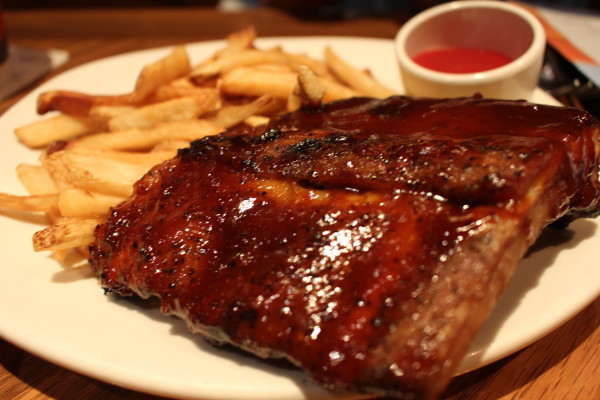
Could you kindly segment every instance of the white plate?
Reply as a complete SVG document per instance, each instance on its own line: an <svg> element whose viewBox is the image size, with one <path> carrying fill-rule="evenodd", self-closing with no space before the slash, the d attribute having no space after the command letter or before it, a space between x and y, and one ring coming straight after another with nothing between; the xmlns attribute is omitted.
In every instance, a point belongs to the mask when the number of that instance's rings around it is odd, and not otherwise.
<svg viewBox="0 0 600 400"><path fill-rule="evenodd" d="M42 219L29 216L3 213L0 217L0 242L2 259L0 273L0 335L17 345L54 363L98 379L132 389L168 397L215 399L266 399L332 398L332 394L308 382L304 374L286 365L261 361L240 352L212 348L196 335L189 334L181 321L160 315L156 308L104 295L85 264L67 267L60 265L44 253L34 253L31 248L31 235L43 225ZM524 260L512 284L464 359L461 372L484 365L520 349L554 329L577 313L600 294L600 271L594 254L600 245L596 221L580 220L567 231L545 235L547 246L541 246ZM27 149L18 143L12 132L14 128L37 119L35 104L38 93L53 89L69 89L100 94L121 93L131 90L140 68L166 54L171 48L161 48L107 58L71 70L49 81L25 97L0 119L0 192L25 194L16 177L15 168L21 162L37 164L38 153ZM305 52L320 59L325 45L330 45L343 57L359 67L367 67L385 84L402 90L390 40L326 37L261 39L258 43L265 48L281 44L286 51ZM205 42L187 46L195 63L222 46L223 42ZM530 100L542 103L556 103L553 99L540 90Z"/></svg>

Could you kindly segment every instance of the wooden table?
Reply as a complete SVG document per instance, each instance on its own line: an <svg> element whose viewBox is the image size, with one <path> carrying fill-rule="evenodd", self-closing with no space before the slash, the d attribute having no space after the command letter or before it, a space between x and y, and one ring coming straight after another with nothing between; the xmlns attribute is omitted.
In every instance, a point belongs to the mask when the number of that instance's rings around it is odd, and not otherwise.
<svg viewBox="0 0 600 400"><path fill-rule="evenodd" d="M10 43L37 48L59 48L67 50L71 57L67 63L49 76L101 57L144 48L222 38L228 33L252 24L257 28L260 36L303 35L359 35L383 38L392 38L403 20L373 19L362 19L350 21L302 21L276 10L265 9L241 13L227 14L211 9L194 8L176 9L144 9L101 10L5 11L5 19ZM573 319L549 335L523 350L498 362L455 379L443 397L447 399L526 399L537 400L600 399L600 298ZM159 399L152 396L112 386L58 367L1 340L0 345L0 399L48 399L67 400L84 399L114 400L121 399ZM0 113L4 112L21 97L22 93L0 103Z"/></svg>

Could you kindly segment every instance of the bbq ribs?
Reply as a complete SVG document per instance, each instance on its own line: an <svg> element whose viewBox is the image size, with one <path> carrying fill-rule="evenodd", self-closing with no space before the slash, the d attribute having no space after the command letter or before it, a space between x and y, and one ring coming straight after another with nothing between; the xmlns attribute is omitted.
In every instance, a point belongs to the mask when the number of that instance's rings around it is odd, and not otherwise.
<svg viewBox="0 0 600 400"><path fill-rule="evenodd" d="M96 232L96 241L91 247L91 263L106 289L124 295L159 296L163 312L184 318L190 328L217 343L230 343L263 357L287 357L325 387L412 399L434 399L449 382L468 346L509 281L519 261L544 227L556 221L564 225L574 218L595 216L599 209L598 155L599 123L581 110L476 98L447 100L415 99L399 96L385 99L354 98L305 109L275 118L266 128L235 129L197 141L174 158L154 168L136 184L134 195L116 208Z"/></svg>

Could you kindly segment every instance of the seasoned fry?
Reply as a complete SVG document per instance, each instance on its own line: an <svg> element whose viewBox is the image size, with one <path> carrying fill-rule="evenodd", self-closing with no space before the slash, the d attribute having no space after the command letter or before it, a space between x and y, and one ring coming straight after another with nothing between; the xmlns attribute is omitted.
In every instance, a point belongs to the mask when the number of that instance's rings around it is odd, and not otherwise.
<svg viewBox="0 0 600 400"><path fill-rule="evenodd" d="M81 220L77 219L64 224L54 225L35 233L33 237L33 247L35 251L51 250L54 251L75 248L79 246L85 246L92 242L94 238L94 231L96 226L100 223L100 219L85 219Z"/></svg>
<svg viewBox="0 0 600 400"><path fill-rule="evenodd" d="M365 96L379 97L383 98L395 94L394 92L374 79L371 75L357 69L343 60L328 46L325 50L325 57L328 65L341 80L361 94Z"/></svg>
<svg viewBox="0 0 600 400"><path fill-rule="evenodd" d="M46 146L55 141L64 140L69 140L82 135L96 131L96 125L92 119L86 116L82 116L67 114L60 114L49 118L40 120L20 127L15 130L15 134L20 141L29 147L34 148L41 148Z"/></svg>
<svg viewBox="0 0 600 400"><path fill-rule="evenodd" d="M135 103L143 101L155 92L159 87L188 74L191 68L188 54L184 46L176 46L169 55L159 60L144 67L137 80L134 91L131 95L130 102Z"/></svg>

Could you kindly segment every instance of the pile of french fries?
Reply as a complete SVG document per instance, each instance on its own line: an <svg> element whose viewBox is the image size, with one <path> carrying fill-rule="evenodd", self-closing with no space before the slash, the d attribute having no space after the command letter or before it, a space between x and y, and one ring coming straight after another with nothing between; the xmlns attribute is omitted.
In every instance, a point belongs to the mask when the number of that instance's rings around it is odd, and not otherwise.
<svg viewBox="0 0 600 400"><path fill-rule="evenodd" d="M139 74L132 92L118 95L97 95L60 90L43 93L38 97L37 112L49 116L16 129L15 134L24 145L41 150L40 165L20 164L16 172L29 195L22 196L0 193L0 208L46 214L50 226L35 233L32 243L36 251L50 250L58 260L64 259L68 251L75 248L86 255L88 245L93 241L95 228L108 214L111 208L132 194L133 184L152 167L175 156L179 148L187 147L191 141L221 132L227 128L241 124L256 126L264 124L275 114L294 110L304 104L315 104L356 96L385 97L395 93L371 76L367 71L359 70L343 60L330 48L325 48L323 61L300 54L291 54L279 48L259 49L255 46L256 30L250 27L227 36L223 48L193 67L185 46L177 46L165 57L145 66Z"/></svg>

